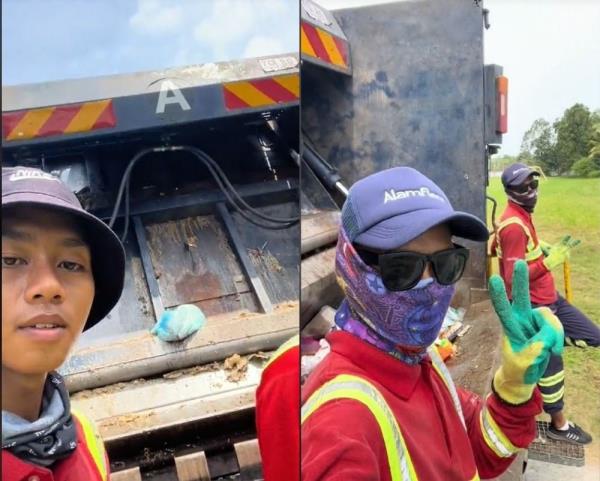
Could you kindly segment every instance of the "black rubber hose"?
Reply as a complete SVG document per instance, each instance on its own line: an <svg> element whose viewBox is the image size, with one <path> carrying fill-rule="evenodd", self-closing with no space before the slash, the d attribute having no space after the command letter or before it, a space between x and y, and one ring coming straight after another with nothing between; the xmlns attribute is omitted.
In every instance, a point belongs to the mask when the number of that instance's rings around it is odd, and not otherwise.
<svg viewBox="0 0 600 481"><path fill-rule="evenodd" d="M129 200L130 179L131 173L137 162L145 155L152 152L177 151L187 151L193 154L203 162L215 180L228 201L239 213L244 218L255 225L264 228L275 230L284 229L292 226L299 222L300 218L279 218L266 215L253 208L243 200L235 188L229 181L227 177L218 164L207 154L201 150L194 147L186 146L170 146L168 147L157 147L144 149L134 156L128 165L123 175L117 196L114 209L109 222L109 227L113 228L125 191L125 222L124 231L121 238L123 242L128 232L129 222ZM268 225L251 218L237 203L235 199L245 208L256 216L262 219L279 225ZM232 198L228 189L232 192L235 198Z"/></svg>
<svg viewBox="0 0 600 481"><path fill-rule="evenodd" d="M201 150L194 147L189 147L183 146L184 149L189 149L190 152L194 153L202 159L211 164L220 175L225 184L230 190L241 205L258 217L276 223L295 223L299 221L299 217L287 218L279 218L266 215L255 209L245 202L231 183L219 165L207 154Z"/></svg>

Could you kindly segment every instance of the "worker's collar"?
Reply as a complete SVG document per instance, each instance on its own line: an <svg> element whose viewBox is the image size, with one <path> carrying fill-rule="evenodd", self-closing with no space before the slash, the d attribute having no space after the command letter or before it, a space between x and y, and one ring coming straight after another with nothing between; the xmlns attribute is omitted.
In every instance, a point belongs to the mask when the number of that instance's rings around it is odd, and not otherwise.
<svg viewBox="0 0 600 481"><path fill-rule="evenodd" d="M527 219L531 219L532 215L532 213L531 213L526 210L521 206L510 199L508 199L508 204L511 209L516 211L521 217L525 217Z"/></svg>
<svg viewBox="0 0 600 481"><path fill-rule="evenodd" d="M363 371L366 378L382 385L393 394L405 400L410 398L421 375L422 368L421 364L409 365L395 358L389 354L346 332L338 331L330 333L327 337L332 352L336 352L351 362Z"/></svg>

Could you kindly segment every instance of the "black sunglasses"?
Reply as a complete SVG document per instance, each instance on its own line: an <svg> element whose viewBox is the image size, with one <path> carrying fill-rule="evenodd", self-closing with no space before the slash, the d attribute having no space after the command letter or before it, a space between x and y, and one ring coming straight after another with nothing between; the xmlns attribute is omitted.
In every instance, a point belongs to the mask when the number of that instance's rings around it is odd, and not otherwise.
<svg viewBox="0 0 600 481"><path fill-rule="evenodd" d="M537 189L539 184L539 180L537 179L533 179L532 181L526 184L523 184L516 186L511 187L511 189L517 193L525 193L529 191L529 190L533 190Z"/></svg>
<svg viewBox="0 0 600 481"><path fill-rule="evenodd" d="M431 263L434 276L441 285L450 285L455 283L462 277L469 255L469 250L455 243L453 248L439 251L430 255L413 252L396 252L379 254L359 248L354 247L362 260L368 265L378 269L384 285L390 291L401 291L410 289L417 285L421 279L428 262Z"/></svg>

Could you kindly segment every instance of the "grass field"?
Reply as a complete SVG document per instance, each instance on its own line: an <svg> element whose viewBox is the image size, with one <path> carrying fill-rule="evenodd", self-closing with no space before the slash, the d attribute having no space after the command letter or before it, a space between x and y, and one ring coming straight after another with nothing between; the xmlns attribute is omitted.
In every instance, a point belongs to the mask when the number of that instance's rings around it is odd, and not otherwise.
<svg viewBox="0 0 600 481"><path fill-rule="evenodd" d="M534 224L540 238L551 243L559 241L567 233L583 242L571 252L571 279L573 294L573 303L596 323L600 324L600 179L541 178L540 182L538 203L534 215ZM600 348L591 348L583 349L567 347L564 355L566 375L565 382L565 411L569 419L573 420L590 432L594 436L593 451L600 451ZM499 178L492 178L487 193L498 201L497 220L506 206L506 198ZM557 270L555 278L557 288L564 296L564 283L561 269ZM491 224L491 203L488 201L488 224ZM494 268L497 271L497 263L493 262Z"/></svg>

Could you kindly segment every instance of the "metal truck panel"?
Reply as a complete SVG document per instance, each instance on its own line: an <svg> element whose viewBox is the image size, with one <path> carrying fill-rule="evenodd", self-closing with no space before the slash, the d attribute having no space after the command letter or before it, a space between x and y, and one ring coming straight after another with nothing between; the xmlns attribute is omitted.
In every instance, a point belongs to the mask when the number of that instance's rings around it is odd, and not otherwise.
<svg viewBox="0 0 600 481"><path fill-rule="evenodd" d="M482 9L473 2L461 0L405 2L333 11L352 46L353 76L349 79L305 63L302 68L302 125L319 153L337 168L344 182L348 185L373 172L399 165L413 166L438 183L448 195L454 207L472 213L485 220L485 168L484 109L483 32ZM472 258L466 275L481 286L485 281L485 246L469 244Z"/></svg>
<svg viewBox="0 0 600 481"><path fill-rule="evenodd" d="M76 349L60 370L71 392L99 387L197 365L220 361L234 354L244 354L275 349L297 331L298 321L298 301L279 304L270 314L260 314L243 311L210 316L204 328L182 343L168 343L162 342L145 330L123 335L98 339L95 343Z"/></svg>
<svg viewBox="0 0 600 481"><path fill-rule="evenodd" d="M4 86L2 90L3 128L3 145L10 147L68 139L107 135L229 117L245 114L259 114L299 106L298 54L282 55L238 61L148 72L15 86Z"/></svg>
<svg viewBox="0 0 600 481"><path fill-rule="evenodd" d="M300 35L300 47L302 59L311 63L349 75L352 73L352 68L350 52L350 46L334 15L325 9L310 0L302 0Z"/></svg>
<svg viewBox="0 0 600 481"><path fill-rule="evenodd" d="M260 379L262 369L261 362L248 362L245 370L241 373L225 370L220 362L166 373L160 377L140 382L136 380L107 387L81 391L70 396L73 407L89 416L100 430L104 440L109 443L125 436L130 437L141 432L162 429L179 424L190 422L199 417L222 415L243 408L253 408L255 391ZM237 374L235 381L228 379Z"/></svg>

